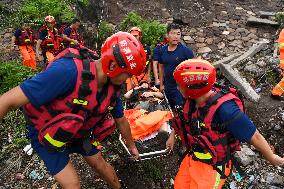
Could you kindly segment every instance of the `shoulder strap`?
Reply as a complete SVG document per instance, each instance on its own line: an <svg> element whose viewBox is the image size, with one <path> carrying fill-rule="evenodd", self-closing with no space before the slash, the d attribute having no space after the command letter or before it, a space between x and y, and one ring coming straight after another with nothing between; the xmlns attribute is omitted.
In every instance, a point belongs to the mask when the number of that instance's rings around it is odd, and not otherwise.
<svg viewBox="0 0 284 189"><path fill-rule="evenodd" d="M90 72L90 62L88 50L87 48L82 48L79 50L80 58L82 61L83 68L81 72L81 85L79 86L78 97L77 101L73 101L73 102L75 105L72 110L72 113L77 113L80 109L81 111L82 105L86 102L86 97L92 94L92 92L90 88L90 82L95 79L94 75ZM72 56L71 57L75 54L70 53L68 56ZM76 57L78 56L77 54Z"/></svg>

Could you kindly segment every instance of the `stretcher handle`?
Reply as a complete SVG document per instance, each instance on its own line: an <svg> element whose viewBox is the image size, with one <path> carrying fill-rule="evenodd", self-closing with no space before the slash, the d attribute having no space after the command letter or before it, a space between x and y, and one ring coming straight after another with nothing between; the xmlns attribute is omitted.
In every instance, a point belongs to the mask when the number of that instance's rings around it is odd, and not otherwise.
<svg viewBox="0 0 284 189"><path fill-rule="evenodd" d="M172 115L173 118L174 116L172 109L170 105L167 97L165 93L165 91L163 91L164 98L166 101L166 103Z"/></svg>
<svg viewBox="0 0 284 189"><path fill-rule="evenodd" d="M167 149L163 149L165 150L161 150L152 152L142 153L144 154L139 154L140 159L135 161L142 161L144 160L157 158L168 153L170 151ZM131 156L131 154L128 149L123 140L122 141L122 136L120 133L119 138L119 140L129 155Z"/></svg>

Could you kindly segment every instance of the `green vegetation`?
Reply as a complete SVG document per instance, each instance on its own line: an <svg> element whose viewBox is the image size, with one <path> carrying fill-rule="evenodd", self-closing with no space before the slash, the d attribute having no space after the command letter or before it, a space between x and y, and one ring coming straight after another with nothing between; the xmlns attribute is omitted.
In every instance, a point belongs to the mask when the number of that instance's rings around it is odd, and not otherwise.
<svg viewBox="0 0 284 189"><path fill-rule="evenodd" d="M281 25L283 25L284 21L284 12L278 12L275 16L275 20Z"/></svg>
<svg viewBox="0 0 284 189"><path fill-rule="evenodd" d="M26 125L24 116L22 112L18 109L9 112L4 119L0 121L0 138L4 140L1 141L3 148L0 152L0 159L4 158L6 154L10 153L13 149L22 147L28 143L28 141L25 136L26 129ZM0 62L0 95L4 93L10 89L20 84L24 80L34 75L35 71L27 67L21 66L20 62L14 61L9 62ZM11 142L9 145L7 138L11 137Z"/></svg>
<svg viewBox="0 0 284 189"><path fill-rule="evenodd" d="M80 9L85 7L89 5L89 0L25 0L21 7L10 8L6 5L0 4L0 15L1 13L0 19L4 15L2 25L13 26L13 27L18 26L22 22L26 21L33 22L37 23L42 21L45 16L50 15L54 16L59 22L70 22L76 15L74 8Z"/></svg>
<svg viewBox="0 0 284 189"><path fill-rule="evenodd" d="M153 47L154 46L160 41L161 41L163 37L166 33L166 26L157 21L146 20L134 12L130 12L122 21L120 25L120 29L123 31L128 31L131 27L136 26L140 27L143 33L142 42L147 44Z"/></svg>
<svg viewBox="0 0 284 189"><path fill-rule="evenodd" d="M8 62L0 63L0 94L2 94L12 88L18 85L24 80L34 75L36 72L34 71L30 68L22 66L20 62L14 61L10 62Z"/></svg>
<svg viewBox="0 0 284 189"><path fill-rule="evenodd" d="M106 21L102 21L102 23L101 21L98 27L98 33L96 41L97 41L99 48L107 38L108 37L113 34L113 29L111 25L107 22Z"/></svg>

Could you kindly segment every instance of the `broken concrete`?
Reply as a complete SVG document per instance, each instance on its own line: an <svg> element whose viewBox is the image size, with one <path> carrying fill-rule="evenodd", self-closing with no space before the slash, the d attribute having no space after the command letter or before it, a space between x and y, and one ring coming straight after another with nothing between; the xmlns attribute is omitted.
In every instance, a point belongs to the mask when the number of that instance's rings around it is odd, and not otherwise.
<svg viewBox="0 0 284 189"><path fill-rule="evenodd" d="M248 17L247 24L265 25L278 26L279 26L279 23L274 21L268 20L270 19L265 19L253 17L250 17L249 19Z"/></svg>
<svg viewBox="0 0 284 189"><path fill-rule="evenodd" d="M257 44L252 46L248 51L243 54L243 55L229 63L229 65L233 67L240 63L244 60L248 58L253 56L261 50L266 47L266 45L270 42L267 40L263 40L261 41Z"/></svg>
<svg viewBox="0 0 284 189"><path fill-rule="evenodd" d="M273 12L259 11L259 16L262 18L267 18L277 15L275 14L277 13Z"/></svg>
<svg viewBox="0 0 284 189"><path fill-rule="evenodd" d="M234 85L240 89L244 96L248 99L255 102L258 102L260 98L260 95L257 94L247 81L240 77L239 73L237 69L233 69L232 66L231 66L227 64L222 64L222 63L218 65L218 66L226 78Z"/></svg>
<svg viewBox="0 0 284 189"><path fill-rule="evenodd" d="M214 66L218 67L219 64L226 64L233 60L234 59L235 59L241 55L241 53L236 53L234 54L233 54L223 59L213 63Z"/></svg>

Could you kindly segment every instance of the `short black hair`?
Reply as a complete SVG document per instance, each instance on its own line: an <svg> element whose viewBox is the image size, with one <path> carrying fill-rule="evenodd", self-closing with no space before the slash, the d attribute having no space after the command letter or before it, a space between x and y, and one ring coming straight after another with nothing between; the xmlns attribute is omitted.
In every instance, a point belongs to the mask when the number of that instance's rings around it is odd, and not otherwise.
<svg viewBox="0 0 284 189"><path fill-rule="evenodd" d="M170 23L172 24L168 24L167 29L167 33L168 33L173 29L179 29L181 32L181 28L178 24Z"/></svg>
<svg viewBox="0 0 284 189"><path fill-rule="evenodd" d="M77 22L81 23L79 22L81 22L78 18L74 18L71 23L71 24L75 24Z"/></svg>

